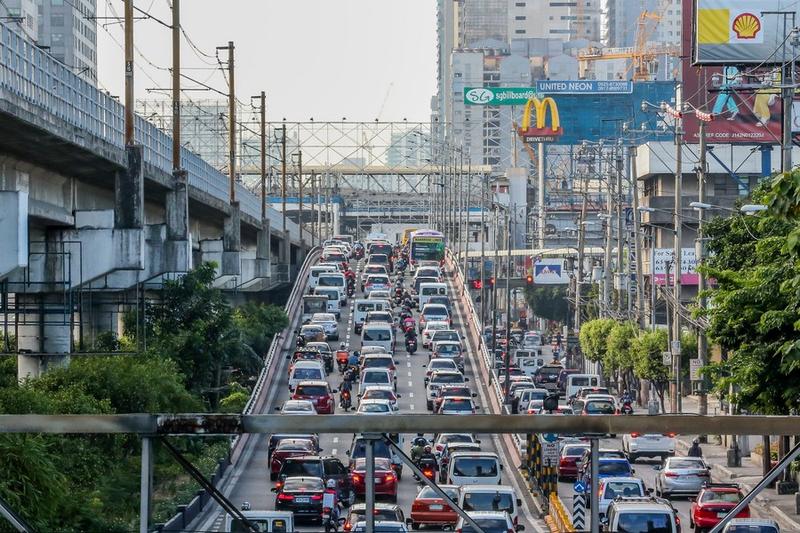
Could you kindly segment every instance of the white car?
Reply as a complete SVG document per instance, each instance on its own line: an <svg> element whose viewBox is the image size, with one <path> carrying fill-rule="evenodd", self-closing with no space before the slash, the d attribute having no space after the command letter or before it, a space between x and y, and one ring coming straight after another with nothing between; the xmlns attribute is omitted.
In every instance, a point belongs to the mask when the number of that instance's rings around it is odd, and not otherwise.
<svg viewBox="0 0 800 533"><path fill-rule="evenodd" d="M288 400L280 407L280 411L282 414L303 415L316 415L317 413L316 409L312 401L308 400Z"/></svg>
<svg viewBox="0 0 800 533"><path fill-rule="evenodd" d="M469 378L465 378L463 374L457 371L449 370L433 372L426 386L426 407L429 411L433 409L433 402L438 390L442 385L455 384L463 384L470 380Z"/></svg>
<svg viewBox="0 0 800 533"><path fill-rule="evenodd" d="M398 402L399 395L394 391L393 387L387 386L367 386L364 390L360 397L360 401L371 400L387 400L392 407L394 411L399 411Z"/></svg>
<svg viewBox="0 0 800 533"><path fill-rule="evenodd" d="M452 371L461 372L455 362L452 359L438 358L437 359L433 359L428 363L427 368L425 382L426 384L430 377L434 372L441 371Z"/></svg>
<svg viewBox="0 0 800 533"><path fill-rule="evenodd" d="M382 274L371 274L367 278L364 291L368 295L377 290L381 290L386 291L388 296L389 289L391 286L391 282L388 275Z"/></svg>
<svg viewBox="0 0 800 533"><path fill-rule="evenodd" d="M368 386L390 386L394 387L394 382L391 371L382 369L369 369L361 372L361 379L360 379L358 392L359 396L365 391Z"/></svg>
<svg viewBox="0 0 800 533"><path fill-rule="evenodd" d="M295 387L302 381L315 380L325 380L326 373L322 362L317 360L298 360L292 367L289 377L288 386L290 391L294 391Z"/></svg>
<svg viewBox="0 0 800 533"><path fill-rule="evenodd" d="M632 433L623 435L622 442L622 448L630 463L634 463L639 457L658 457L662 460L675 455L675 433L662 434L654 433L643 434L637 433Z"/></svg>
<svg viewBox="0 0 800 533"><path fill-rule="evenodd" d="M382 300L388 302L391 300L391 297L388 290L375 289L367 293L366 299L371 300Z"/></svg>
<svg viewBox="0 0 800 533"><path fill-rule="evenodd" d="M610 504L615 498L620 497L630 498L635 497L646 497L648 493L641 479L634 477L610 477L597 480L599 483L598 491L599 495L599 512L601 517L605 515Z"/></svg>
<svg viewBox="0 0 800 533"><path fill-rule="evenodd" d="M431 340L433 335L435 331L451 329L449 323L445 321L429 321L426 325L422 332L422 347L428 348L431 344Z"/></svg>
<svg viewBox="0 0 800 533"><path fill-rule="evenodd" d="M314 313L311 318L310 323L321 325L326 335L327 340L339 340L338 322L334 313Z"/></svg>
<svg viewBox="0 0 800 533"><path fill-rule="evenodd" d="M445 415L466 415L475 414L477 411L477 407L471 397L445 397L442 401L438 414Z"/></svg>
<svg viewBox="0 0 800 533"><path fill-rule="evenodd" d="M392 406L390 401L377 399L368 399L366 400L362 399L359 404L356 414L369 415L390 415L395 414L395 410Z"/></svg>

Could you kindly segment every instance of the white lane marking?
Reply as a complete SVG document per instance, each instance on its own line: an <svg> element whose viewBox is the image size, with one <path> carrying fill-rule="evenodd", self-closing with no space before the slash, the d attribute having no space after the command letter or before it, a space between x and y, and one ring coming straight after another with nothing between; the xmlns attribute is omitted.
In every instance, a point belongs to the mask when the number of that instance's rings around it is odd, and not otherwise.
<svg viewBox="0 0 800 533"><path fill-rule="evenodd" d="M333 448L331 451L333 456L336 456L338 451L337 448Z"/></svg>
<svg viewBox="0 0 800 533"><path fill-rule="evenodd" d="M411 378L412 374L409 370L408 375L409 378L410 376Z"/></svg>
<svg viewBox="0 0 800 533"><path fill-rule="evenodd" d="M339 437L333 437L333 443L335 444L339 442Z"/></svg>
<svg viewBox="0 0 800 533"><path fill-rule="evenodd" d="M412 404L410 404L410 408L411 410L415 410L415 406L412 402Z"/></svg>
<svg viewBox="0 0 800 533"><path fill-rule="evenodd" d="M409 392L409 397L412 398L414 397L414 393L413 392Z"/></svg>
<svg viewBox="0 0 800 533"><path fill-rule="evenodd" d="M412 387L413 386L413 382L411 381L409 381L408 384L409 387Z"/></svg>

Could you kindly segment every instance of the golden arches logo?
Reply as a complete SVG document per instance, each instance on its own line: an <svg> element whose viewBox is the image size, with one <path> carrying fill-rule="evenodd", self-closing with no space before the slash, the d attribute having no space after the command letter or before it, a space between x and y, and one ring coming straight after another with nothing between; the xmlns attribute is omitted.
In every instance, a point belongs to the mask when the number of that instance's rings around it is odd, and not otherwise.
<svg viewBox="0 0 800 533"><path fill-rule="evenodd" d="M525 105L520 129L520 133L524 136L556 136L562 134L558 109L556 102L552 97L546 97L541 100L536 97L531 97ZM551 127L545 127L548 108L550 110L551 120ZM531 125L532 113L535 113L535 126Z"/></svg>

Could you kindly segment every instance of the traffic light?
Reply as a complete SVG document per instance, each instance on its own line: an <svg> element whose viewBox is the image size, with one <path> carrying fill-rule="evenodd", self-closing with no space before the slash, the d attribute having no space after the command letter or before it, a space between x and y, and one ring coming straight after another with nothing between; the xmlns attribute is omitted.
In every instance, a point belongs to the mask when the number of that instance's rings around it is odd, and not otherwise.
<svg viewBox="0 0 800 533"><path fill-rule="evenodd" d="M531 285L533 284L533 276L529 274L526 277L526 284L530 286Z"/></svg>
<svg viewBox="0 0 800 533"><path fill-rule="evenodd" d="M482 280L478 279L474 279L476 280L472 280L471 284L473 289L476 290L481 290L482 288Z"/></svg>

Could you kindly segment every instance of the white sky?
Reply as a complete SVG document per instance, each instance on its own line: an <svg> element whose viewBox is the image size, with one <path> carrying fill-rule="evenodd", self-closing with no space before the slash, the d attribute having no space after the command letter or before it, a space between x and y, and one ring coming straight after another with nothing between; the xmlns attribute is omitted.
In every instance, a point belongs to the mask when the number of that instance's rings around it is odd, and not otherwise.
<svg viewBox="0 0 800 533"><path fill-rule="evenodd" d="M266 90L268 120L342 120L391 120L428 121L430 117L430 99L435 91L436 67L436 13L434 0L183 0L181 4L182 26L199 49L213 56L216 48L233 39L236 49L236 94L243 103L262 90ZM135 86L137 98L168 98L168 93L147 93L146 88L170 88L169 73L156 67L169 68L171 61L171 38L169 29L151 20L138 20L135 25L135 42L141 53L156 66L148 65L140 55L136 54ZM100 86L117 95L123 95L124 76L122 44L122 25L100 19L98 23L98 73ZM182 65L185 74L225 92L227 88L219 70L191 70L198 67L213 68L201 62L184 39L182 43ZM170 24L172 18L166 0L136 0L135 5ZM122 0L98 0L98 17L111 16L123 14ZM224 97L216 93L191 91L183 95L194 100ZM384 112L378 115L388 91ZM227 59L227 51L220 50L220 58ZM195 85L184 79L184 87Z"/></svg>

